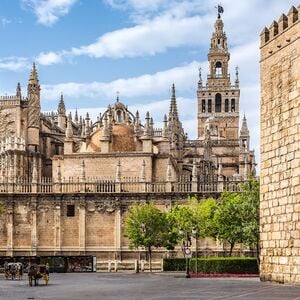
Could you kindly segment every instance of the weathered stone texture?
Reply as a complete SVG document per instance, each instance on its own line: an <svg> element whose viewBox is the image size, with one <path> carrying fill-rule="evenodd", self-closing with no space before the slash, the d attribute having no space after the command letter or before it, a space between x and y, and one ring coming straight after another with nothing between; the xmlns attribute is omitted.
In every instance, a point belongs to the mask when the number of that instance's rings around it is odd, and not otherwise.
<svg viewBox="0 0 300 300"><path fill-rule="evenodd" d="M261 203L260 207L261 211L260 229L261 233L261 279L285 283L300 283L300 238L299 234L300 224L299 210L300 202L300 160L299 156L300 146L300 23L298 19L293 23L289 21L287 28L279 30L277 35L272 34L266 41L266 32L262 32L261 61Z"/></svg>

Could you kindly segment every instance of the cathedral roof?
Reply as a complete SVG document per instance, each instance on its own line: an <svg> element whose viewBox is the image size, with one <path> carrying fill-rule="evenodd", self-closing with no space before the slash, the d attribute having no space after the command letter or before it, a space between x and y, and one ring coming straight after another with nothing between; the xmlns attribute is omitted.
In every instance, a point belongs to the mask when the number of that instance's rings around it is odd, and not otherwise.
<svg viewBox="0 0 300 300"><path fill-rule="evenodd" d="M134 138L134 128L132 125L122 124L115 124L112 126L111 143L111 152L132 152L136 151L136 146ZM99 129L91 134L90 140L87 146L87 152L101 152L101 139L103 136L103 127Z"/></svg>

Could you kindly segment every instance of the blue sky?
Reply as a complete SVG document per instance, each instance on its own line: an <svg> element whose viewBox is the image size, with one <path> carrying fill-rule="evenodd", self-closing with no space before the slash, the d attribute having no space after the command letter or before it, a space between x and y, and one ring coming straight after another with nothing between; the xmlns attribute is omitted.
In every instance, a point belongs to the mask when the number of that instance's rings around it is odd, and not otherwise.
<svg viewBox="0 0 300 300"><path fill-rule="evenodd" d="M168 110L171 85L174 81L176 86L180 117L190 138L196 138L196 95L198 67L202 66L204 79L207 73L207 54L216 14L215 6L218 1L204 0L15 0L0 0L0 94L14 94L16 83L20 81L25 95L28 76L33 60L37 63L42 92L42 109L47 111L56 109L60 93L64 93L67 108L72 111L77 107L82 114L91 110L93 118L110 103L114 102L118 91L121 99L134 113L138 108L143 116L148 109L159 128L164 115ZM264 26L268 26L283 13L287 13L290 7L300 3L288 0L222 0L225 12L223 16L231 54L230 71L234 75L235 65L239 65L240 73L241 97L240 111L248 117L252 146L258 154L259 147L259 34Z"/></svg>

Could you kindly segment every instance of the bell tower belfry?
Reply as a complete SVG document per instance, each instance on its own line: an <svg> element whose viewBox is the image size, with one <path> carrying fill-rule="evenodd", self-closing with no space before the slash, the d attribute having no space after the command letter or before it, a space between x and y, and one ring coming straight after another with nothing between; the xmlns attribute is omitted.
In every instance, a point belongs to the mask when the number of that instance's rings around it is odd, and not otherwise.
<svg viewBox="0 0 300 300"><path fill-rule="evenodd" d="M238 73L238 69L236 69L236 79L234 84L232 86L230 79L230 75L228 71L229 67L230 54L228 50L227 39L226 33L223 30L224 24L221 18L222 8L218 6L218 16L214 26L214 31L212 35L210 49L208 54L209 70L206 85L203 85L200 68L197 96L198 104L198 139L204 139L205 135L205 123L208 118L214 117L218 124L218 131L217 138L232 140L239 138L239 99L240 95Z"/></svg>

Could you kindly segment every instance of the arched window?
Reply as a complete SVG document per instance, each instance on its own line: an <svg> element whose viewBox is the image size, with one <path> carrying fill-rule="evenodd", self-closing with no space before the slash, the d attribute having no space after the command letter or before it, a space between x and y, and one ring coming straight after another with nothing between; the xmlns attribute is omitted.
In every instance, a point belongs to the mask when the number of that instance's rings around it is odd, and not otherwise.
<svg viewBox="0 0 300 300"><path fill-rule="evenodd" d="M122 114L122 113L119 109L117 112L117 122L120 123L123 121Z"/></svg>
<svg viewBox="0 0 300 300"><path fill-rule="evenodd" d="M208 101L208 113L211 113L212 111L212 101L210 98Z"/></svg>
<svg viewBox="0 0 300 300"><path fill-rule="evenodd" d="M216 64L216 68L215 72L216 70L216 75L217 77L221 77L222 75L222 64L219 60Z"/></svg>
<svg viewBox="0 0 300 300"><path fill-rule="evenodd" d="M235 99L231 99L231 112L235 112Z"/></svg>
<svg viewBox="0 0 300 300"><path fill-rule="evenodd" d="M227 99L225 99L225 112L229 112L229 100Z"/></svg>
<svg viewBox="0 0 300 300"><path fill-rule="evenodd" d="M205 113L206 111L206 104L205 99L202 99L202 113Z"/></svg>
<svg viewBox="0 0 300 300"><path fill-rule="evenodd" d="M215 112L217 113L221 112L221 108L222 100L221 94L217 93L215 96Z"/></svg>

